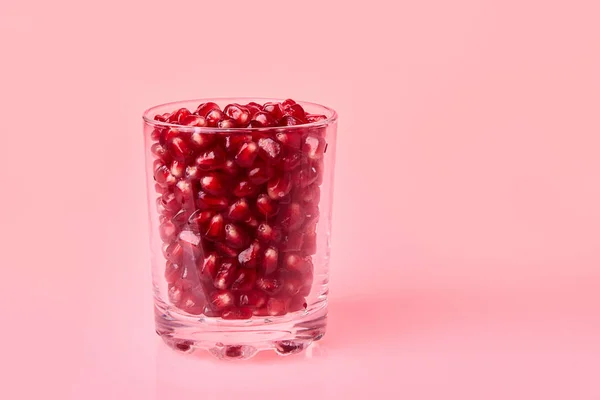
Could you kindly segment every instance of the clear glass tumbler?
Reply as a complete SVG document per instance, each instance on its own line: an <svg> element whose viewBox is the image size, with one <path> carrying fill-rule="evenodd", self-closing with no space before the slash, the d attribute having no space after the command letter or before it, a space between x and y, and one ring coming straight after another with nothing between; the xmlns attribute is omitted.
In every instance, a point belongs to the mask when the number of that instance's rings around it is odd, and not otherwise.
<svg viewBox="0 0 600 400"><path fill-rule="evenodd" d="M149 108L143 116L150 228L151 262L154 293L156 331L170 347L188 353L201 348L220 358L248 358L262 350L272 349L282 355L297 353L324 335L326 328L332 204L337 118L335 110L317 104L274 99L220 98L175 102Z"/></svg>

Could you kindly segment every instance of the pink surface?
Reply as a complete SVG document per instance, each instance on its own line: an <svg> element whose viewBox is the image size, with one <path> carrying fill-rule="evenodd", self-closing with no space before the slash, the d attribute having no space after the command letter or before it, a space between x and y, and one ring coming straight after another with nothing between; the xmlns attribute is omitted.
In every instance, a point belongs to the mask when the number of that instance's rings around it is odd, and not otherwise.
<svg viewBox="0 0 600 400"><path fill-rule="evenodd" d="M0 212L2 255L1 399L93 399L118 398L163 399L301 398L514 399L600 399L600 194L599 175L600 37L598 1L457 1L279 2L143 2L9 1L0 3L2 150L0 161L3 183ZM140 112L149 106L166 101L209 96L274 96L316 101L334 107L340 114L332 268L330 329L324 340L305 356L280 359L263 355L248 363L225 363L206 358L189 358L169 351L153 332Z"/></svg>

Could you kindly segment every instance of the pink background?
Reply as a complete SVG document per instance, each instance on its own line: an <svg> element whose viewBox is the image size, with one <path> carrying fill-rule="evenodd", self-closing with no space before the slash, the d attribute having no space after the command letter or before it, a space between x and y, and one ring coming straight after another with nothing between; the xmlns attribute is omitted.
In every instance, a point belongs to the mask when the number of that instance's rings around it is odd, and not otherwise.
<svg viewBox="0 0 600 400"><path fill-rule="evenodd" d="M525 399L600 399L600 156L600 34L598 1L472 0L372 1L141 1L3 0L0 4L0 106L2 121L0 221L2 254L1 399L103 399L107 398L176 399L286 398ZM141 113L148 105L199 96L254 96L299 98L330 105L340 113L329 332L324 340L304 356L281 359L263 355L247 363L227 363L175 354L163 345L153 331L142 146Z"/></svg>

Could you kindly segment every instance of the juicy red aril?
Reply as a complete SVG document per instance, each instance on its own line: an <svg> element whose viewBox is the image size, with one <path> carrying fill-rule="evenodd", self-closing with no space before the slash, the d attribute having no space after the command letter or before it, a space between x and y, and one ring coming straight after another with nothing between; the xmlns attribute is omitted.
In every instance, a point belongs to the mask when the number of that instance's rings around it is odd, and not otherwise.
<svg viewBox="0 0 600 400"><path fill-rule="evenodd" d="M235 202L229 207L228 216L231 219L237 221L243 221L247 220L250 215L250 210L248 202L245 198L241 198Z"/></svg>
<svg viewBox="0 0 600 400"><path fill-rule="evenodd" d="M167 120L167 122L175 124L179 124L180 122L191 114L189 110L185 108L182 108L172 113Z"/></svg>
<svg viewBox="0 0 600 400"><path fill-rule="evenodd" d="M263 107L259 104L254 102L251 102L247 104L246 103L245 108L248 110L250 114L250 119L258 112L262 110Z"/></svg>
<svg viewBox="0 0 600 400"><path fill-rule="evenodd" d="M283 287L283 281L280 276L279 277L277 274L269 276L264 276L257 279L255 287L270 295L274 295L281 291Z"/></svg>
<svg viewBox="0 0 600 400"><path fill-rule="evenodd" d="M151 152L159 159L165 162L167 162L171 157L167 148L164 146L158 143L154 143L151 147Z"/></svg>
<svg viewBox="0 0 600 400"><path fill-rule="evenodd" d="M261 165L249 170L248 177L251 183L258 185L265 183L274 176L274 170L270 167L265 165Z"/></svg>
<svg viewBox="0 0 600 400"><path fill-rule="evenodd" d="M283 290L285 293L291 296L294 296L299 293L302 288L304 283L300 276L289 274L284 281Z"/></svg>
<svg viewBox="0 0 600 400"><path fill-rule="evenodd" d="M160 236L164 243L165 242L170 242L174 240L177 236L178 232L177 228L174 223L170 221L166 221L161 224L159 228L159 232Z"/></svg>
<svg viewBox="0 0 600 400"><path fill-rule="evenodd" d="M319 136L315 136L309 135L303 140L302 150L308 157L309 159L313 160L317 160L323 157L325 146L325 140Z"/></svg>
<svg viewBox="0 0 600 400"><path fill-rule="evenodd" d="M310 185L318 181L319 175L317 170L313 165L307 168L303 168L298 170L293 173L293 181L296 186L300 188L305 188Z"/></svg>
<svg viewBox="0 0 600 400"><path fill-rule="evenodd" d="M238 197L246 197L255 195L258 191L258 189L255 185L250 182L246 180L242 180L237 183L233 190L234 195Z"/></svg>
<svg viewBox="0 0 600 400"><path fill-rule="evenodd" d="M255 241L246 249L239 253L238 260L241 265L246 268L255 268L258 264L261 247L259 242Z"/></svg>
<svg viewBox="0 0 600 400"><path fill-rule="evenodd" d="M268 196L272 199L277 200L284 198L290 192L292 188L292 182L289 174L283 174L278 177L273 179L268 182L267 187L267 192Z"/></svg>
<svg viewBox="0 0 600 400"><path fill-rule="evenodd" d="M234 305L235 298L232 292L228 290L218 290L211 293L209 298L210 302L211 308L218 311L225 309Z"/></svg>
<svg viewBox="0 0 600 400"><path fill-rule="evenodd" d="M204 236L209 239L214 240L222 240L224 236L225 232L224 227L224 220L222 214L215 214L212 218L208 225L207 229Z"/></svg>
<svg viewBox="0 0 600 400"><path fill-rule="evenodd" d="M174 242L163 247L163 254L165 258L175 264L180 264L183 259L183 254L184 254L182 246L178 242Z"/></svg>
<svg viewBox="0 0 600 400"><path fill-rule="evenodd" d="M256 207L259 213L263 214L265 216L271 216L275 215L278 211L278 206L276 202L271 198L268 195L262 194L258 196L256 203Z"/></svg>
<svg viewBox="0 0 600 400"><path fill-rule="evenodd" d="M213 281L216 276L218 267L218 257L215 253L211 253L204 258L202 265L199 272L200 278L206 281Z"/></svg>
<svg viewBox="0 0 600 400"><path fill-rule="evenodd" d="M227 320L242 319L249 319L251 318L253 314L251 309L245 307L242 307L238 308L231 308L223 311L221 315L222 318Z"/></svg>
<svg viewBox="0 0 600 400"><path fill-rule="evenodd" d="M196 210L195 212L190 215L188 220L191 226L202 227L206 225L212 218L214 216L214 212L209 210L202 211L200 210Z"/></svg>
<svg viewBox="0 0 600 400"><path fill-rule="evenodd" d="M278 159L281 152L281 148L279 143L274 140L270 138L260 138L257 143L259 150L259 154L264 160L272 162Z"/></svg>
<svg viewBox="0 0 600 400"><path fill-rule="evenodd" d="M186 117L182 119L181 119L179 123L186 126L202 127L206 126L206 120L204 117L196 115L190 115Z"/></svg>
<svg viewBox="0 0 600 400"><path fill-rule="evenodd" d="M305 121L306 117L306 115L304 110L299 104L295 104L284 108L284 115L293 117L299 120L304 121Z"/></svg>
<svg viewBox="0 0 600 400"><path fill-rule="evenodd" d="M305 298L302 294L298 294L292 298L288 307L288 311L292 312L301 310L305 310L307 307L307 303Z"/></svg>
<svg viewBox="0 0 600 400"><path fill-rule="evenodd" d="M184 176L185 170L186 168L185 163L179 160L175 160L171 163L170 170L171 174L176 178L180 178Z"/></svg>
<svg viewBox="0 0 600 400"><path fill-rule="evenodd" d="M176 282L181 276L181 269L179 265L175 264L170 261L166 261L165 269L165 273L164 275L166 280L168 284L172 284Z"/></svg>
<svg viewBox="0 0 600 400"><path fill-rule="evenodd" d="M284 236L280 249L285 252L295 251L299 251L303 248L304 236L299 230L295 232L291 232Z"/></svg>
<svg viewBox="0 0 600 400"><path fill-rule="evenodd" d="M154 173L154 178L157 183L163 186L171 185L176 183L176 179L171 173L169 169L164 165L162 165L156 169Z"/></svg>
<svg viewBox="0 0 600 400"><path fill-rule="evenodd" d="M215 109L209 112L208 112L205 118L206 118L207 125L210 127L217 127L220 120L221 121L224 117L224 115L222 111L218 109Z"/></svg>
<svg viewBox="0 0 600 400"><path fill-rule="evenodd" d="M177 199L177 197L174 192L166 192L161 198L161 202L163 206L166 210L173 211L179 211L181 207L181 205Z"/></svg>
<svg viewBox="0 0 600 400"><path fill-rule="evenodd" d="M226 153L234 155L237 154L240 149L243 143L247 143L252 141L252 135L248 134L244 134L234 133L236 134L227 135L225 138L225 150L228 152Z"/></svg>
<svg viewBox="0 0 600 400"><path fill-rule="evenodd" d="M191 150L187 142L183 138L179 137L175 137L168 143L167 147L174 158L181 160L185 159L191 155Z"/></svg>
<svg viewBox="0 0 600 400"><path fill-rule="evenodd" d="M236 124L235 120L228 118L230 119L223 119L219 121L217 126L220 128L226 129L235 128L237 124Z"/></svg>
<svg viewBox="0 0 600 400"><path fill-rule="evenodd" d="M300 228L304 222L305 218L302 207L297 203L291 203L284 211L279 214L279 222L283 228L289 231L294 231Z"/></svg>
<svg viewBox="0 0 600 400"><path fill-rule="evenodd" d="M238 299L238 304L241 306L245 306L253 308L260 308L265 306L268 300L268 296L263 292L256 290L252 290L241 294Z"/></svg>
<svg viewBox="0 0 600 400"><path fill-rule="evenodd" d="M300 133L294 132L277 132L276 135L276 140L285 146L295 149L299 150L302 146L302 137Z"/></svg>
<svg viewBox="0 0 600 400"><path fill-rule="evenodd" d="M257 276L255 269L239 269L236 276L234 281L231 286L231 289L235 291L248 291L254 288Z"/></svg>
<svg viewBox="0 0 600 400"><path fill-rule="evenodd" d="M302 124L302 121L294 117L295 116L286 115L279 120L279 126L293 126Z"/></svg>
<svg viewBox="0 0 600 400"><path fill-rule="evenodd" d="M303 252L307 255L312 255L316 254L317 250L317 235L315 234L305 234L304 236L304 240L301 248Z"/></svg>
<svg viewBox="0 0 600 400"><path fill-rule="evenodd" d="M233 260L224 260L219 267L213 282L214 287L218 289L226 289L232 284L236 277L236 266Z"/></svg>
<svg viewBox="0 0 600 400"><path fill-rule="evenodd" d="M265 251L263 258L263 270L264 274L268 275L272 273L277 269L278 263L279 254L277 248L273 247L268 247Z"/></svg>
<svg viewBox="0 0 600 400"><path fill-rule="evenodd" d="M277 227L274 227L266 223L261 223L257 228L256 235L259 240L266 243L274 242L278 243L282 238L281 230Z"/></svg>
<svg viewBox="0 0 600 400"><path fill-rule="evenodd" d="M194 191L192 185L189 181L183 180L179 180L173 190L176 199L178 203L180 203L181 207L191 211L194 207Z"/></svg>
<svg viewBox="0 0 600 400"><path fill-rule="evenodd" d="M272 115L274 119L279 120L283 115L283 110L282 106L278 103L267 103L263 106L262 110Z"/></svg>
<svg viewBox="0 0 600 400"><path fill-rule="evenodd" d="M208 193L212 195L219 196L223 195L227 192L227 188L225 184L228 180L226 178L216 173L209 173L200 179L200 184L203 190Z"/></svg>
<svg viewBox="0 0 600 400"><path fill-rule="evenodd" d="M154 120L156 121L163 122L167 122L168 118L169 118L170 114L166 113L164 114L159 114L155 115Z"/></svg>
<svg viewBox="0 0 600 400"><path fill-rule="evenodd" d="M308 123L311 123L325 120L328 118L324 115L307 114L309 113L306 114L306 119Z"/></svg>
<svg viewBox="0 0 600 400"><path fill-rule="evenodd" d="M274 316L278 316L283 315L287 313L287 309L290 302L288 298L283 297L279 298L273 297L268 300L267 305L267 310L269 315Z"/></svg>
<svg viewBox="0 0 600 400"><path fill-rule="evenodd" d="M212 145L217 139L217 135L208 133L193 132L190 137L190 141L191 145L197 149L202 150L206 149Z"/></svg>
<svg viewBox="0 0 600 400"><path fill-rule="evenodd" d="M301 153L296 152L283 157L282 162L282 169L285 171L291 171L297 168L302 163L303 159Z"/></svg>
<svg viewBox="0 0 600 400"><path fill-rule="evenodd" d="M197 315L202 314L205 306L205 302L203 297L197 293L186 291L179 302L178 306L181 310L190 314Z"/></svg>
<svg viewBox="0 0 600 400"><path fill-rule="evenodd" d="M258 154L258 145L253 142L246 142L241 145L239 150L235 158L236 162L243 167L250 167L254 162Z"/></svg>
<svg viewBox="0 0 600 400"><path fill-rule="evenodd" d="M288 253L284 256L283 263L283 267L291 271L295 271L300 273L304 273L312 269L312 265L308 259L296 253Z"/></svg>
<svg viewBox="0 0 600 400"><path fill-rule="evenodd" d="M219 254L227 258L233 258L238 256L238 250L232 248L223 243L221 243L217 242L216 244L215 242L215 247Z"/></svg>
<svg viewBox="0 0 600 400"><path fill-rule="evenodd" d="M293 99L285 99L281 104L284 109L287 108L292 105L297 104Z"/></svg>
<svg viewBox="0 0 600 400"><path fill-rule="evenodd" d="M227 198L218 196L212 196L202 191L201 190L198 194L196 201L198 207L203 210L208 209L221 210L227 208L228 204Z"/></svg>
<svg viewBox="0 0 600 400"><path fill-rule="evenodd" d="M211 149L206 151L200 154L196 159L196 165L201 169L206 170L210 170L218 168L225 162L225 155L223 151L218 147Z"/></svg>
<svg viewBox="0 0 600 400"><path fill-rule="evenodd" d="M240 228L233 224L225 224L225 241L229 247L238 249L243 247L247 245L248 239L246 233Z"/></svg>
<svg viewBox="0 0 600 400"><path fill-rule="evenodd" d="M305 203L318 204L319 204L320 198L320 189L318 185L313 184L307 187L302 191L301 198Z"/></svg>
<svg viewBox="0 0 600 400"><path fill-rule="evenodd" d="M238 174L240 170L237 164L234 160L227 160L222 167L221 170L230 177L238 175Z"/></svg>
<svg viewBox="0 0 600 400"><path fill-rule="evenodd" d="M245 221L244 221L247 226L251 228L257 228L259 224L258 220L255 218L251 216Z"/></svg>
<svg viewBox="0 0 600 400"><path fill-rule="evenodd" d="M201 174L201 170L195 165L190 165L192 166L187 166L185 172L185 176L187 180L196 180L200 178Z"/></svg>
<svg viewBox="0 0 600 400"><path fill-rule="evenodd" d="M238 104L231 104L226 106L224 110L225 115L232 119L237 124L241 126L246 126L250 121L250 113L248 109Z"/></svg>
<svg viewBox="0 0 600 400"><path fill-rule="evenodd" d="M202 117L206 117L208 113L214 110L219 110L220 112L220 108L216 103L212 102L208 102L200 104L194 113L195 114Z"/></svg>
<svg viewBox="0 0 600 400"><path fill-rule="evenodd" d="M261 111L261 112L256 113L253 117L250 123L251 127L255 128L258 127L267 127L274 126L276 122L276 119L269 113Z"/></svg>
<svg viewBox="0 0 600 400"><path fill-rule="evenodd" d="M177 306L180 302L182 298L183 294L183 290L181 286L176 284L169 284L168 289L168 296L169 300L173 305Z"/></svg>

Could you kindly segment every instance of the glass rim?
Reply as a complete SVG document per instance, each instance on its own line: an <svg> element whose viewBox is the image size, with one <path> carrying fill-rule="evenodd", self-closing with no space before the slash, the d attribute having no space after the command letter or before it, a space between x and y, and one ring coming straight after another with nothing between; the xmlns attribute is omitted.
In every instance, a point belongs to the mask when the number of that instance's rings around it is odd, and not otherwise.
<svg viewBox="0 0 600 400"><path fill-rule="evenodd" d="M182 131L201 132L212 132L216 133L233 132L259 131L278 130L288 130L312 128L324 127L336 123L338 118L337 112L331 108L317 103L305 101L295 101L301 105L308 105L320 108L325 111L331 114L326 119L310 123L288 126L258 127L237 127L233 128L203 127L188 126L159 121L153 119L155 114L159 114L155 110L172 105L174 111L177 105L188 103L203 103L211 101L216 102L243 101L249 102L253 101L276 102L282 102L286 99L251 97L214 97L212 98L203 98L173 101L153 106L145 110L142 115L144 122L154 127L175 128Z"/></svg>

